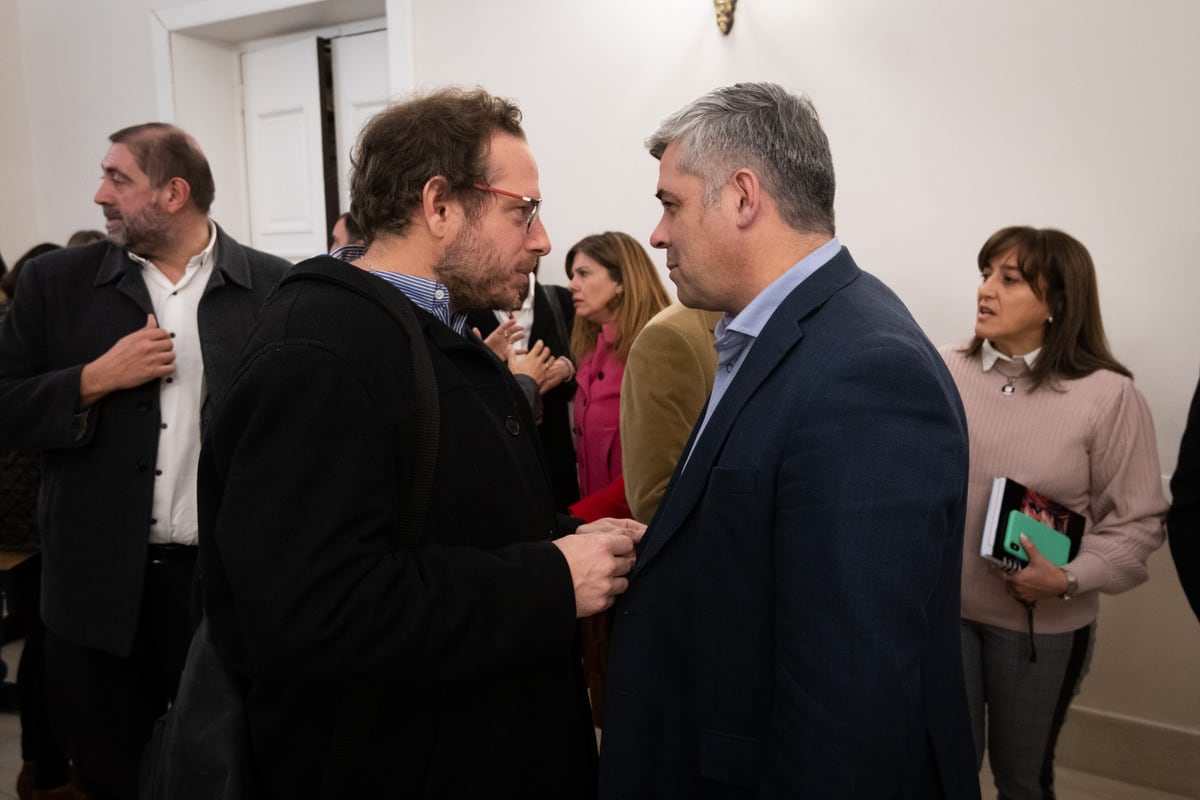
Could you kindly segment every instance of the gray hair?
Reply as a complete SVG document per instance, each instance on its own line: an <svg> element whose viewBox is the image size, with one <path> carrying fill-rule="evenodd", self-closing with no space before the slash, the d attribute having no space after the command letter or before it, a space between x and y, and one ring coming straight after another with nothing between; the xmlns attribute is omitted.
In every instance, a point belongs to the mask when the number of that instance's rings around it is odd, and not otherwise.
<svg viewBox="0 0 1200 800"><path fill-rule="evenodd" d="M737 169L750 168L776 203L783 221L799 232L834 234L834 211L835 179L829 143L812 102L805 96L792 94L775 83L741 83L713 90L668 117L645 143L650 153L658 160L671 142L679 143L679 169L703 178L705 186L705 205L715 207L723 186Z"/></svg>

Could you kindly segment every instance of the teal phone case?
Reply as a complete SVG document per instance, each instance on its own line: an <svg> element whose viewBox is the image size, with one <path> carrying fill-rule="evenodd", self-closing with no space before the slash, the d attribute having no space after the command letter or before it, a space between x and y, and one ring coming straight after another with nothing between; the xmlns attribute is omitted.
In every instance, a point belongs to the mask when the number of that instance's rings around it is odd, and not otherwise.
<svg viewBox="0 0 1200 800"><path fill-rule="evenodd" d="M1038 521L1019 511L1013 510L1009 515L1003 546L1006 553L1028 563L1028 555L1020 543L1019 535L1023 534L1029 538L1040 553L1057 566L1064 566L1069 559L1070 549L1070 539L1064 534Z"/></svg>

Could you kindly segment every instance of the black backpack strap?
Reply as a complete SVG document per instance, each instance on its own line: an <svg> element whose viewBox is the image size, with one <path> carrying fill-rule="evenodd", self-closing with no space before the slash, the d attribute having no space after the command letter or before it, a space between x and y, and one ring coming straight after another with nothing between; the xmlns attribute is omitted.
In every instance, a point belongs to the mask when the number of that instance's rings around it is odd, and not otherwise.
<svg viewBox="0 0 1200 800"><path fill-rule="evenodd" d="M381 284L380 278L369 278L368 283L375 295L406 332L410 341L415 384L416 427L415 466L409 483L408 503L403 507L400 525L403 543L411 546L417 542L424 524L435 471L439 444L440 424L440 408L437 385L429 350L410 301L398 290Z"/></svg>
<svg viewBox="0 0 1200 800"><path fill-rule="evenodd" d="M440 431L440 407L436 380L428 346L410 302L401 292L349 265L330 266L330 260L323 260L312 265L306 264L293 268L282 282L303 279L315 279L336 283L374 298L405 331L410 343L415 385L416 427L415 465L408 487L408 502L402 507L400 523L401 539L406 547L414 545L419 539L425 520L436 465ZM346 789L369 729L377 712L382 691L378 686L366 686L348 689L338 710L333 737L319 796L325 800L338 800L347 796Z"/></svg>
<svg viewBox="0 0 1200 800"><path fill-rule="evenodd" d="M346 263L332 258L323 258L305 262L294 267L286 273L279 286L298 280L317 280L336 284L372 299L382 306L404 331L409 340L414 374L415 407L417 418L413 476L408 485L408 501L403 510L400 522L401 541L405 546L415 544L423 526L436 465L440 431L440 408L437 385L429 350L411 302L398 289L383 285L380 279Z"/></svg>

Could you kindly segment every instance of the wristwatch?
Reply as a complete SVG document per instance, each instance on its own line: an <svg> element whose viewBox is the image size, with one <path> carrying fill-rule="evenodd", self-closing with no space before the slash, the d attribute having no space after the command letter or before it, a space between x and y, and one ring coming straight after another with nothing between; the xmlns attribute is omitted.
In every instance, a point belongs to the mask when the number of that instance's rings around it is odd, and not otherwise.
<svg viewBox="0 0 1200 800"><path fill-rule="evenodd" d="M1067 579L1068 583L1066 591L1059 596L1063 600L1071 600L1078 594L1078 581L1075 575L1065 568L1059 568Z"/></svg>

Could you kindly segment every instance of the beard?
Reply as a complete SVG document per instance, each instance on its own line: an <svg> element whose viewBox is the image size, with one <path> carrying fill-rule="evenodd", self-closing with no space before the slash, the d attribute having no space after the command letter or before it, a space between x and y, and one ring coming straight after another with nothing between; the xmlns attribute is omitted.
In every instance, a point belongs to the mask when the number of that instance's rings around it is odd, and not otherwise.
<svg viewBox="0 0 1200 800"><path fill-rule="evenodd" d="M166 244L168 239L167 213L155 201L131 215L120 217L108 217L108 208L105 209L107 219L118 219L118 224L109 231L108 237L114 244L126 246L132 251L141 255L160 252Z"/></svg>
<svg viewBox="0 0 1200 800"><path fill-rule="evenodd" d="M529 289L527 274L518 275L519 264L503 264L491 246L478 233L476 225L468 224L447 248L434 266L434 274L449 290L452 307L457 310L478 309L518 310ZM527 260L528 272L532 271L538 260L536 256L530 255Z"/></svg>

